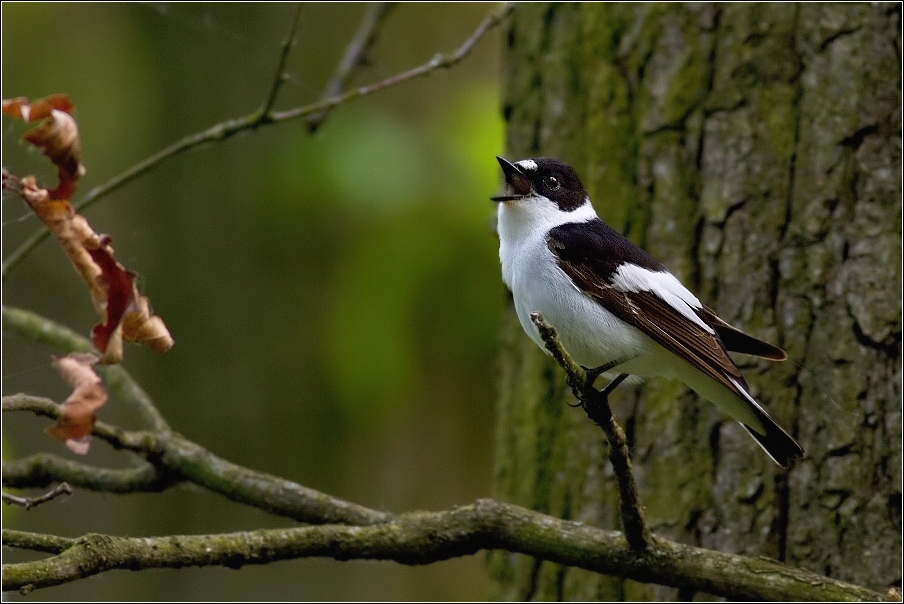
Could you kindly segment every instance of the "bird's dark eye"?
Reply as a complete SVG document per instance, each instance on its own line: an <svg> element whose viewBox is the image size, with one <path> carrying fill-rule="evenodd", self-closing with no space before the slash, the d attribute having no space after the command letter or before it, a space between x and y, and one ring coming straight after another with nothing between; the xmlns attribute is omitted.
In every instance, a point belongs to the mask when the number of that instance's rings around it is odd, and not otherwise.
<svg viewBox="0 0 904 604"><path fill-rule="evenodd" d="M544 178L544 184L549 190L554 191L558 190L561 186L558 179L553 176L548 176Z"/></svg>

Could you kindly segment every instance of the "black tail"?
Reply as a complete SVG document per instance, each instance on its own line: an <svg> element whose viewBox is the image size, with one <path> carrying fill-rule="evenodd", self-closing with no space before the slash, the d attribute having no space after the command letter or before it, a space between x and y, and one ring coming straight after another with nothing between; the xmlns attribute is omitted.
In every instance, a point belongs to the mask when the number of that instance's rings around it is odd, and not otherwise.
<svg viewBox="0 0 904 604"><path fill-rule="evenodd" d="M783 468L787 468L793 460L802 457L804 452L799 443L785 431L765 413L761 413L759 418L765 429L765 434L761 434L753 428L742 423L742 425L773 460Z"/></svg>

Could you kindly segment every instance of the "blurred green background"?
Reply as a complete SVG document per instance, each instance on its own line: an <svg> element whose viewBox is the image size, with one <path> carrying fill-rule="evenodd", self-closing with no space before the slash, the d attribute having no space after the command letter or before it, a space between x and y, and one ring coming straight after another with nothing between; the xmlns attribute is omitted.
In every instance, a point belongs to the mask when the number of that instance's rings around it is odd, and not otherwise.
<svg viewBox="0 0 904 604"><path fill-rule="evenodd" d="M504 301L488 198L496 189L504 129L499 113L499 31L493 31L457 66L353 102L336 110L312 137L301 120L272 126L178 156L86 211L95 230L112 235L119 261L140 275L142 288L177 340L165 356L129 345L124 365L149 392L174 429L227 459L384 511L441 510L491 494L495 336ZM94 187L183 136L257 109L269 88L294 6L285 4L2 4L3 98L68 93L75 104L87 172L75 201ZM385 563L302 560L234 570L220 568L110 573L74 584L35 592L26 599L207 600L484 599L487 583L482 555L416 569ZM28 512L3 506L3 526L70 536L96 532L130 536L219 532L294 525L186 485L159 494L101 495L83 491ZM352 81L357 85L384 78L457 48L494 4L401 4L388 16L368 64ZM277 110L317 100L367 7L360 4L306 4ZM47 240L3 284L3 303L35 310L86 335L96 320L87 291L54 241ZM3 333L3 391L65 398L66 388L49 363L53 351L11 334ZM41 431L50 422L20 415L3 418L3 454L8 458L43 451L74 457ZM39 153L18 141L28 126L3 118L3 166L19 175L34 173L52 182L53 170ZM39 226L19 198L3 194L3 252L5 257ZM86 462L113 467L128 467L130 459L96 440ZM113 399L99 414L103 421L139 427L129 410ZM4 563L32 558L30 554L4 549Z"/></svg>

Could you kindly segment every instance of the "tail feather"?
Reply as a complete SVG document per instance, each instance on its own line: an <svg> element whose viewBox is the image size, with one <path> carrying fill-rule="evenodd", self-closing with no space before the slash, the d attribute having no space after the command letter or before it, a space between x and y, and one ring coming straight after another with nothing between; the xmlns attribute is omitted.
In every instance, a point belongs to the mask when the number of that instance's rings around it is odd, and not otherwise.
<svg viewBox="0 0 904 604"><path fill-rule="evenodd" d="M783 468L787 468L793 460L803 456L803 449L795 439L789 435L776 423L765 415L761 420L766 430L766 434L761 434L746 424L741 424L770 457Z"/></svg>
<svg viewBox="0 0 904 604"><path fill-rule="evenodd" d="M751 396L745 383L729 378L736 388L736 393L742 396L749 404L746 409L755 416L757 425L751 425L740 420L741 424L772 459L783 468L787 468L793 460L803 456L803 450L799 443L771 418L762 406Z"/></svg>

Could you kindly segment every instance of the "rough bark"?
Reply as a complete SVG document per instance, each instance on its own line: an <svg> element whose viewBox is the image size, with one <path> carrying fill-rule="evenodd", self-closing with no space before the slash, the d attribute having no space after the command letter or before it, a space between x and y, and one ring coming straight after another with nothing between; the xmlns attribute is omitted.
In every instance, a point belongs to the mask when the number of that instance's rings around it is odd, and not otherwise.
<svg viewBox="0 0 904 604"><path fill-rule="evenodd" d="M571 163L580 174L600 216L652 253L726 320L787 350L790 360L777 364L736 357L756 396L801 441L807 455L786 473L770 462L738 425L678 383L655 378L637 389L624 388L612 398L613 409L628 432L641 494L653 532L686 543L742 554L763 555L879 590L901 583L901 5L861 4L641 4L520 5L514 12L508 35L503 111L508 123L507 153L515 159L550 154ZM562 374L524 334L511 311L502 329L496 483L498 497L555 516L618 529L618 501L601 432L571 402ZM489 559L498 599L674 599L694 596L500 552Z"/></svg>

